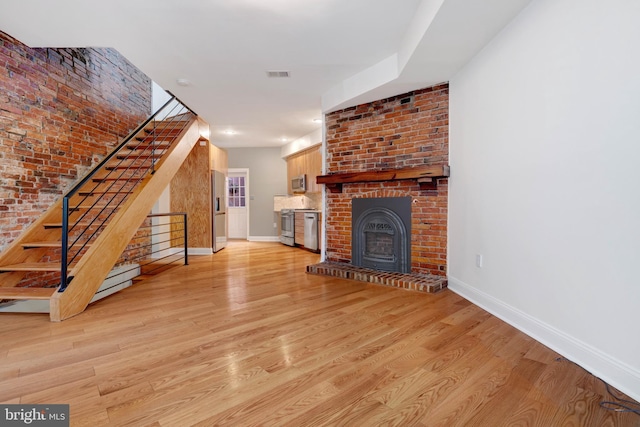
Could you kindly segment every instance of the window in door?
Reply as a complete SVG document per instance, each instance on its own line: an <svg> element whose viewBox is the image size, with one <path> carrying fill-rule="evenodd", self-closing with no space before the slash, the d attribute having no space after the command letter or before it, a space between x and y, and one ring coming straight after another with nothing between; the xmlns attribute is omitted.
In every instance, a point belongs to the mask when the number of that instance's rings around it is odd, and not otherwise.
<svg viewBox="0 0 640 427"><path fill-rule="evenodd" d="M245 184L245 177L242 176L238 177L228 177L229 195L228 202L230 207L245 207L246 205L245 193L246 189Z"/></svg>

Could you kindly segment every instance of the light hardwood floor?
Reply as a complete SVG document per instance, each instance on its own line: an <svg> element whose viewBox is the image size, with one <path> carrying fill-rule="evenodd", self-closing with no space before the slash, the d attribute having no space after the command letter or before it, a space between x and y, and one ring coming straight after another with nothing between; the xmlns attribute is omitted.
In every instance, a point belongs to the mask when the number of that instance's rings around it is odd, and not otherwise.
<svg viewBox="0 0 640 427"><path fill-rule="evenodd" d="M598 403L610 399L603 383L575 365L501 321L448 290L432 295L306 274L304 266L319 261L318 255L274 243L251 243L232 241L227 248L213 256L191 257L189 266L169 270L92 305L85 313L61 323L50 323L47 315L0 314L0 403L69 403L71 408L71 425L102 426L335 426L639 426L639 415L606 411Z"/></svg>

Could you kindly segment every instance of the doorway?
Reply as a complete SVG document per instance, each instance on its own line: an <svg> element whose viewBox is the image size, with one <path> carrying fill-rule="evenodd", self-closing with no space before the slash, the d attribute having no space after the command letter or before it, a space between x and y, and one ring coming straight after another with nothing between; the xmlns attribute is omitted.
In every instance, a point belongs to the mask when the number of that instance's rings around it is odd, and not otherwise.
<svg viewBox="0 0 640 427"><path fill-rule="evenodd" d="M234 168L230 168L228 172L228 200L227 209L229 218L229 239L242 239L247 240L249 235L249 213L250 209L249 184L249 169Z"/></svg>

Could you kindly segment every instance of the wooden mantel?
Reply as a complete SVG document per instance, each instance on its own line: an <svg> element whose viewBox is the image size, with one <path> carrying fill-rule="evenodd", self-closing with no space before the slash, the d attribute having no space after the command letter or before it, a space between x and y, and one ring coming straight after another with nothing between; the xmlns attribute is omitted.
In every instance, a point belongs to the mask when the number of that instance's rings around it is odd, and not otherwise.
<svg viewBox="0 0 640 427"><path fill-rule="evenodd" d="M338 193L342 192L342 185L345 183L370 182L377 182L412 179L416 179L419 182L421 189L435 189L437 185L437 178L442 178L449 177L450 169L448 165L424 165L422 166L374 171L339 173L317 176L316 181L319 184L325 184L328 190L334 193Z"/></svg>

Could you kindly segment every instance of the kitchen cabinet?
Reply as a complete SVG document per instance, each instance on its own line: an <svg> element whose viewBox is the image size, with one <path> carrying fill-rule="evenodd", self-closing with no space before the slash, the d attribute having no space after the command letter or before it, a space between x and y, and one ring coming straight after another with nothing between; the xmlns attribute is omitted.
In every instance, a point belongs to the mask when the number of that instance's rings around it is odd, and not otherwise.
<svg viewBox="0 0 640 427"><path fill-rule="evenodd" d="M304 246L304 212L297 211L295 212L294 229L294 243L297 245Z"/></svg>
<svg viewBox="0 0 640 427"><path fill-rule="evenodd" d="M302 175L306 175L307 187L306 192L321 192L321 185L316 184L316 177L322 174L322 166L321 145L318 145L296 153L286 158L287 164L287 170L288 194L294 194L291 185L291 180L295 177Z"/></svg>

